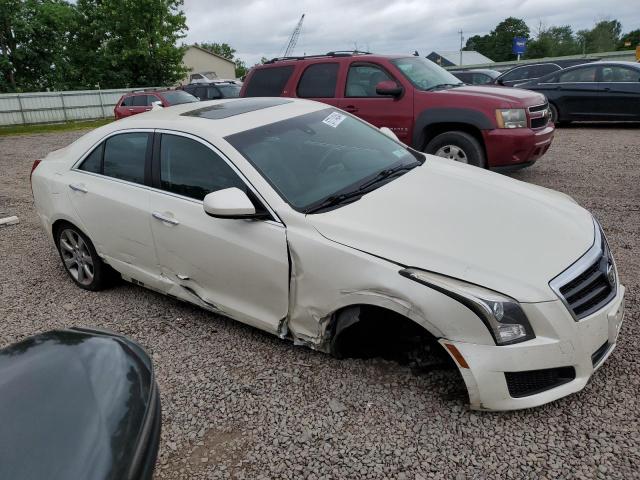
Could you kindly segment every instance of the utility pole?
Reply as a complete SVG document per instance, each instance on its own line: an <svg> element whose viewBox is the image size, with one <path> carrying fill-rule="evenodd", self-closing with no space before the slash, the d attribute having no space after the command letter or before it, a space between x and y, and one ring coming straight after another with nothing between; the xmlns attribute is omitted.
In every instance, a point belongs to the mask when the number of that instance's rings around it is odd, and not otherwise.
<svg viewBox="0 0 640 480"><path fill-rule="evenodd" d="M464 38L463 36L463 32L462 28L461 30L457 32L460 34L460 48L459 55L460 59L459 62L459 66L462 66L462 59L463 53L462 55Z"/></svg>

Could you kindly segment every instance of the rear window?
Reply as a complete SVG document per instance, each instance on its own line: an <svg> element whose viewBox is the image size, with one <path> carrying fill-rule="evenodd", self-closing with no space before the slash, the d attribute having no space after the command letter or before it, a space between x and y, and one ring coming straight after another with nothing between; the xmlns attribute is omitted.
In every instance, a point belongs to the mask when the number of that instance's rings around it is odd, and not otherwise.
<svg viewBox="0 0 640 480"><path fill-rule="evenodd" d="M245 93L247 97L276 96L280 96L286 84L293 72L295 66L285 66L281 67L256 69L251 77Z"/></svg>
<svg viewBox="0 0 640 480"><path fill-rule="evenodd" d="M333 98L335 94L339 65L336 63L321 63L319 64L313 64L306 68L299 82L297 90L297 96L304 98Z"/></svg>
<svg viewBox="0 0 640 480"><path fill-rule="evenodd" d="M198 102L198 99L192 95L182 90L175 90L171 91L162 92L163 96L170 105L175 105L194 102Z"/></svg>

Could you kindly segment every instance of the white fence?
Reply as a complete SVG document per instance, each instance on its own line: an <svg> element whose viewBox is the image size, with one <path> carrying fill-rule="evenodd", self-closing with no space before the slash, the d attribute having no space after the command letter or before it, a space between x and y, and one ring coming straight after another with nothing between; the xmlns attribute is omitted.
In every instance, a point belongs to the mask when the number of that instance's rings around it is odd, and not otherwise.
<svg viewBox="0 0 640 480"><path fill-rule="evenodd" d="M125 88L121 89L53 92L22 93L16 94L0 94L0 126L22 125L96 119L113 117L114 106L122 95L128 92L142 90L141 88ZM144 90L153 90L158 88L145 88Z"/></svg>

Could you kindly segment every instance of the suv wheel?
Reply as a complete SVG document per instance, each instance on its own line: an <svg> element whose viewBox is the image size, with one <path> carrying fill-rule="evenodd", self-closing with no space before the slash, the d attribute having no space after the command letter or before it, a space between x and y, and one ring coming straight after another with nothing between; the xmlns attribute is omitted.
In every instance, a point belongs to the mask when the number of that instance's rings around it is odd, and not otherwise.
<svg viewBox="0 0 640 480"><path fill-rule="evenodd" d="M486 163L483 149L479 142L471 135L467 133L459 131L452 131L439 134L429 142L424 150L425 153L447 158L464 163L484 168Z"/></svg>
<svg viewBox="0 0 640 480"><path fill-rule="evenodd" d="M65 269L74 282L81 288L93 291L97 291L106 287L111 279L113 270L101 260L89 238L73 226L67 224L58 229L56 233L56 244Z"/></svg>

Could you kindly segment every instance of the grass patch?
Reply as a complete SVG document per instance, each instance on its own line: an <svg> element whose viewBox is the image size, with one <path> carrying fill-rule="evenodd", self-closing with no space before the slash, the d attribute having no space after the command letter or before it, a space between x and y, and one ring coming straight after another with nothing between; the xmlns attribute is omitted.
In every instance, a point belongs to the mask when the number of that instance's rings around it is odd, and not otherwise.
<svg viewBox="0 0 640 480"><path fill-rule="evenodd" d="M69 131L81 129L93 129L107 124L113 121L113 119L98 119L100 120L84 121L78 121L62 123L30 125L24 125L0 127L0 136L13 135L21 135L25 134L44 133L64 131Z"/></svg>

